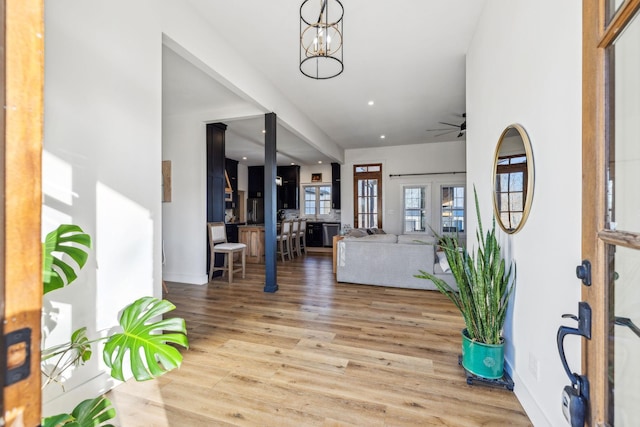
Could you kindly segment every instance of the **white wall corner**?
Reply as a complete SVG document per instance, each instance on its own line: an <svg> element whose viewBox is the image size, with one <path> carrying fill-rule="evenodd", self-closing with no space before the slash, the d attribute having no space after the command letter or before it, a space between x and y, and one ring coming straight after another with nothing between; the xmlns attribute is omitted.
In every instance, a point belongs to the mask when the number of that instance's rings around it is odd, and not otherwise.
<svg viewBox="0 0 640 427"><path fill-rule="evenodd" d="M514 392L520 403L534 426L539 427L551 427L552 424L534 398L530 391L526 386L524 381L519 377L516 371L512 368L510 363L507 360L505 369L510 375L514 383ZM561 402L561 394L558 392L558 406Z"/></svg>

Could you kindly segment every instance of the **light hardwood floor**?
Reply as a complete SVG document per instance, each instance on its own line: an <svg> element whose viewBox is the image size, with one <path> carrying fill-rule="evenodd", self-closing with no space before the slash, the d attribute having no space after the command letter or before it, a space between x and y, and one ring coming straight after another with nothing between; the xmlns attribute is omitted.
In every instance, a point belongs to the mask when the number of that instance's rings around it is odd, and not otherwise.
<svg viewBox="0 0 640 427"><path fill-rule="evenodd" d="M205 287L168 282L169 295L164 296L178 306L173 314L186 318L190 343L181 367L154 381L122 384L109 394L118 412L117 424L123 426L429 426L527 426L532 425L512 392L479 385L467 386L464 373L457 360L460 349L460 331L464 324L454 305L438 292L336 283L330 254L314 254L278 264L279 291L275 294L263 293L264 267L248 264L247 277L230 285L218 278Z"/></svg>

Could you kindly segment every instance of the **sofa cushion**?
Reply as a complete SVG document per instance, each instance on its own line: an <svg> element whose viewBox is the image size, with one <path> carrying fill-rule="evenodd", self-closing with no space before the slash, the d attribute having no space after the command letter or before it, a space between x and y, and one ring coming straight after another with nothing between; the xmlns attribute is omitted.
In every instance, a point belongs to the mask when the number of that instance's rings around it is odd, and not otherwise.
<svg viewBox="0 0 640 427"><path fill-rule="evenodd" d="M364 242L387 243L397 243L398 236L389 233L387 234L376 234L366 235L362 237L345 237L345 240L356 240L360 242Z"/></svg>
<svg viewBox="0 0 640 427"><path fill-rule="evenodd" d="M435 242L435 237L431 235L417 234L402 234L404 235L399 235L397 239L398 243L411 244L428 244L433 245Z"/></svg>

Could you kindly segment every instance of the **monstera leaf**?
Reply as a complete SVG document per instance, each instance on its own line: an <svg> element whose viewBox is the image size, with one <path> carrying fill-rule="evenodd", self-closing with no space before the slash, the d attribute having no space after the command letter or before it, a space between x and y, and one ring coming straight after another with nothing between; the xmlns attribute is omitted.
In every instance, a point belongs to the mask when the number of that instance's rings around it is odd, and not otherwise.
<svg viewBox="0 0 640 427"><path fill-rule="evenodd" d="M159 376L168 371L180 366L183 357L178 350L170 344L177 344L186 348L188 344L184 319L180 318L172 318L151 322L153 318L164 314L174 309L174 305L168 301L150 297L144 297L139 299L125 308L119 320L124 332L109 336L103 352L103 357L107 366L111 368L111 376L124 382L123 365L128 353L131 370L136 380L140 381L152 379ZM163 333L163 331L168 331L176 333Z"/></svg>
<svg viewBox="0 0 640 427"><path fill-rule="evenodd" d="M114 427L110 424L105 424L105 422L115 417L115 412L110 401L103 397L98 397L94 399L87 399L76 406L71 414L61 414L48 417L42 420L42 427L57 427L61 426L68 427Z"/></svg>
<svg viewBox="0 0 640 427"><path fill-rule="evenodd" d="M48 234L43 245L43 279L44 285L43 294L44 294L63 287L73 282L77 277L76 271L82 268L86 263L88 256L87 250L91 247L91 238L79 227L75 225L65 225L63 224ZM77 266L75 267L64 260L62 254L65 254L73 260Z"/></svg>

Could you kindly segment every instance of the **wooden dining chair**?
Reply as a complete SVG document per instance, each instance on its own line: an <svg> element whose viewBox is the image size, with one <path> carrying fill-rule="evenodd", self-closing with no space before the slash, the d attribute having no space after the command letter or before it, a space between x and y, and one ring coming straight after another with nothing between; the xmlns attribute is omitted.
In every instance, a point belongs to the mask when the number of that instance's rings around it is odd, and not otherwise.
<svg viewBox="0 0 640 427"><path fill-rule="evenodd" d="M231 243L227 241L226 230L226 226L224 222L207 222L210 248L210 258L209 281L212 281L214 271L222 271L224 276L225 272L228 272L228 282L233 283L233 276L235 272L242 272L242 278L245 278L245 268L246 244L242 243ZM223 254L224 258L223 266L219 267L215 266L215 253ZM234 257L238 253L242 261L240 267L234 268Z"/></svg>

